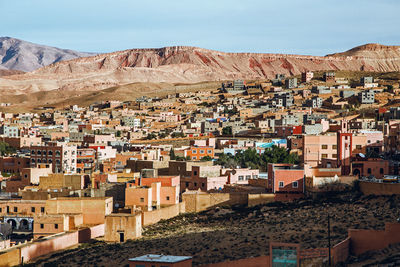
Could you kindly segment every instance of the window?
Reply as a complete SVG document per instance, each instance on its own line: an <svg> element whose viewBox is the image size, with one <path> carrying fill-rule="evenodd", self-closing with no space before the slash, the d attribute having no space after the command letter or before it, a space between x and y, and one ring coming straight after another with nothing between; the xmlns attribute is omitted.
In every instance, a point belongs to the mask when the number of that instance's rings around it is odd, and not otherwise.
<svg viewBox="0 0 400 267"><path fill-rule="evenodd" d="M328 158L328 154L323 154L322 153L321 158Z"/></svg>
<svg viewBox="0 0 400 267"><path fill-rule="evenodd" d="M322 145L322 149L327 149L328 147L328 145Z"/></svg>
<svg viewBox="0 0 400 267"><path fill-rule="evenodd" d="M356 149L361 149L363 147L360 145L356 145Z"/></svg>
<svg viewBox="0 0 400 267"><path fill-rule="evenodd" d="M44 213L45 212L45 208L43 207L41 207L41 213Z"/></svg>
<svg viewBox="0 0 400 267"><path fill-rule="evenodd" d="M244 176L238 176L238 180L241 181L245 180L244 179Z"/></svg>
<svg viewBox="0 0 400 267"><path fill-rule="evenodd" d="M258 177L258 175L253 175L253 179L257 179Z"/></svg>
<svg viewBox="0 0 400 267"><path fill-rule="evenodd" d="M382 168L380 168L380 174L383 174L384 173L384 169Z"/></svg>
<svg viewBox="0 0 400 267"><path fill-rule="evenodd" d="M18 208L16 207L14 207L14 212L18 212Z"/></svg>
<svg viewBox="0 0 400 267"><path fill-rule="evenodd" d="M197 150L192 150L192 154L197 154Z"/></svg>
<svg viewBox="0 0 400 267"><path fill-rule="evenodd" d="M35 155L35 150L31 150L31 155Z"/></svg>
<svg viewBox="0 0 400 267"><path fill-rule="evenodd" d="M169 201L170 199L169 195L168 197L167 195L166 200Z"/></svg>
<svg viewBox="0 0 400 267"><path fill-rule="evenodd" d="M197 171L194 171L194 176L197 176Z"/></svg>
<svg viewBox="0 0 400 267"><path fill-rule="evenodd" d="M212 150L207 150L208 155L209 154L212 154Z"/></svg>
<svg viewBox="0 0 400 267"><path fill-rule="evenodd" d="M204 154L205 152L205 150L200 150L200 154Z"/></svg>
<svg viewBox="0 0 400 267"><path fill-rule="evenodd" d="M298 188L298 182L296 181L295 180L292 184L292 188Z"/></svg>
<svg viewBox="0 0 400 267"><path fill-rule="evenodd" d="M204 189L205 185L203 182L201 186L202 187L203 187Z"/></svg>
<svg viewBox="0 0 400 267"><path fill-rule="evenodd" d="M246 180L247 180L251 179L251 175L246 175Z"/></svg>
<svg viewBox="0 0 400 267"><path fill-rule="evenodd" d="M144 202L144 198L140 198L140 202Z"/></svg>
<svg viewBox="0 0 400 267"><path fill-rule="evenodd" d="M35 213L33 212L35 212L35 207L31 207L31 212Z"/></svg>
<svg viewBox="0 0 400 267"><path fill-rule="evenodd" d="M189 182L186 182L185 185L187 188L189 186Z"/></svg>
<svg viewBox="0 0 400 267"><path fill-rule="evenodd" d="M332 158L337 158L337 154L332 154Z"/></svg>
<svg viewBox="0 0 400 267"><path fill-rule="evenodd" d="M58 224L54 224L55 229L58 229Z"/></svg>
<svg viewBox="0 0 400 267"><path fill-rule="evenodd" d="M54 155L53 154L53 153L50 149L48 152L49 157L50 156Z"/></svg>
<svg viewBox="0 0 400 267"><path fill-rule="evenodd" d="M337 149L337 145L332 145L332 149Z"/></svg>
<svg viewBox="0 0 400 267"><path fill-rule="evenodd" d="M279 181L279 188L283 188L284 186L284 182L283 181Z"/></svg>
<svg viewBox="0 0 400 267"><path fill-rule="evenodd" d="M196 160L198 158L195 156L193 156L192 159Z"/></svg>
<svg viewBox="0 0 400 267"><path fill-rule="evenodd" d="M194 186L197 187L197 182L194 182Z"/></svg>
<svg viewBox="0 0 400 267"><path fill-rule="evenodd" d="M44 228L44 224L40 224L40 228L43 229Z"/></svg>
<svg viewBox="0 0 400 267"><path fill-rule="evenodd" d="M368 174L371 174L371 168L368 168L367 170Z"/></svg>

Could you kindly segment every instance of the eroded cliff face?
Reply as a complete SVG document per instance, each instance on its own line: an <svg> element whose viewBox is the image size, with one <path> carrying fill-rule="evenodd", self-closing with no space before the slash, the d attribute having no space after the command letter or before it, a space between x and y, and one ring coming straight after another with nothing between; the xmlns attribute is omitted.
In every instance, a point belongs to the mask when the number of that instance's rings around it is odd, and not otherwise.
<svg viewBox="0 0 400 267"><path fill-rule="evenodd" d="M316 71L325 70L378 71L376 72L400 71L400 47L375 44L369 44L357 47L345 52L329 55L323 57L279 54L243 53L227 53L193 47L179 46L154 49L133 49L60 62L41 68L33 72L4 78L0 82L0 90L5 90L16 93L58 89L65 90L93 90L102 89L112 86L136 82L166 82L173 83L182 82L189 83L235 79L258 79L273 78L276 73L283 73L287 75L296 75L306 70Z"/></svg>

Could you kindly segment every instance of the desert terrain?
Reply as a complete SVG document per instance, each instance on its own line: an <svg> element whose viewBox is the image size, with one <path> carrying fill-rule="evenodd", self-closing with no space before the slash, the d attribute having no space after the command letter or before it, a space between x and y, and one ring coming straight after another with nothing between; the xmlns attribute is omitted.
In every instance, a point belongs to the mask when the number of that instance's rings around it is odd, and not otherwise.
<svg viewBox="0 0 400 267"><path fill-rule="evenodd" d="M263 255L268 255L268 245L270 241L289 242L300 243L303 248L327 247L327 215L331 215L331 231L332 245L336 244L346 238L348 228L363 229L383 229L385 222L395 221L399 216L400 196L363 196L355 192L349 192L316 200L309 199L297 201L293 203L282 203L278 202L251 208L243 207L219 207L197 214L187 214L146 227L144 231L143 238L121 244L108 244L99 240L70 250L58 252L39 259L27 266L75 266L79 264L85 266L127 266L129 258L149 253L177 255L194 255L194 267L202 264L226 261ZM362 266L361 262L371 260L365 254L358 259L350 258L349 263L353 262L353 266ZM383 258L392 253L400 251L400 245L390 250L378 252L373 252Z"/></svg>

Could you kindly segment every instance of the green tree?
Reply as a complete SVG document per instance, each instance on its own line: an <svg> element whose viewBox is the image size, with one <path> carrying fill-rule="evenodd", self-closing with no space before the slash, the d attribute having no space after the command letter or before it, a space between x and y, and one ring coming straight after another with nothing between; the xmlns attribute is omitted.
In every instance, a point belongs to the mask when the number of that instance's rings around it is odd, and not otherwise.
<svg viewBox="0 0 400 267"><path fill-rule="evenodd" d="M176 160L176 156L173 148L171 148L170 153L170 160Z"/></svg>
<svg viewBox="0 0 400 267"><path fill-rule="evenodd" d="M16 149L15 148L10 146L8 143L4 142L0 142L0 155L2 156L6 156L12 154L16 152Z"/></svg>
<svg viewBox="0 0 400 267"><path fill-rule="evenodd" d="M209 156L205 156L201 158L201 161L211 161L212 159L213 158Z"/></svg>
<svg viewBox="0 0 400 267"><path fill-rule="evenodd" d="M118 130L116 133L116 137L121 137L121 131Z"/></svg>
<svg viewBox="0 0 400 267"><path fill-rule="evenodd" d="M231 136L232 134L232 127L230 126L226 126L228 127L224 127L222 130L222 134L224 135L228 135Z"/></svg>
<svg viewBox="0 0 400 267"><path fill-rule="evenodd" d="M149 133L146 137L147 141L148 140L156 139L157 137L157 135L153 133Z"/></svg>

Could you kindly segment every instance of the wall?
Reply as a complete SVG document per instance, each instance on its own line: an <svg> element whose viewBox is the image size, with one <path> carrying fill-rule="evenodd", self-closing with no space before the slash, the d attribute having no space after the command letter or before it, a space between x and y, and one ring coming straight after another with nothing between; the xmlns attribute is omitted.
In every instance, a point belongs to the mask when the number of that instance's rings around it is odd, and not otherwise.
<svg viewBox="0 0 400 267"><path fill-rule="evenodd" d="M364 181L360 181L359 184L361 192L366 195L385 195L400 194L400 183L396 184L384 183L377 183Z"/></svg>
<svg viewBox="0 0 400 267"><path fill-rule="evenodd" d="M385 223L385 230L369 230L353 229L349 229L350 247L351 253L355 255L359 255L365 252L373 250L380 250L385 248L392 244L396 243L400 243L400 234L399 236L400 228L400 223Z"/></svg>
<svg viewBox="0 0 400 267"><path fill-rule="evenodd" d="M5 251L2 251L3 254L0 254L0 266L12 266L19 265L21 257L20 256L20 251L21 250L12 248Z"/></svg>
<svg viewBox="0 0 400 267"><path fill-rule="evenodd" d="M189 191L182 194L182 198L186 205L186 212L197 212L202 211L214 206L221 205L229 205L240 204L247 205L248 197L247 193L242 194L240 193L235 194L233 193L208 193L196 191Z"/></svg>
<svg viewBox="0 0 400 267"><path fill-rule="evenodd" d="M0 266L13 266L30 261L37 257L54 252L55 251L68 248L77 244L89 241L91 239L104 235L104 223L90 228L85 228L75 232L67 233L62 233L56 234L40 240L33 242L25 243L14 247L6 251L2 254L0 254Z"/></svg>
<svg viewBox="0 0 400 267"><path fill-rule="evenodd" d="M348 259L350 251L350 239L349 237L337 244L331 249L331 253L334 265L335 264L337 264L341 262L345 262Z"/></svg>
<svg viewBox="0 0 400 267"><path fill-rule="evenodd" d="M262 256L258 257L245 259L242 259L234 261L229 261L218 263L214 263L202 265L199 267L244 267L242 266L251 267L270 267L270 256Z"/></svg>
<svg viewBox="0 0 400 267"><path fill-rule="evenodd" d="M250 207L262 204L270 203L275 201L275 195L273 194L248 194L248 206Z"/></svg>
<svg viewBox="0 0 400 267"><path fill-rule="evenodd" d="M154 224L158 222L163 219L169 219L179 215L181 213L185 212L185 204L186 203L182 202L177 204L162 208L158 210L150 211L146 211L142 213L142 225L144 226Z"/></svg>
<svg viewBox="0 0 400 267"><path fill-rule="evenodd" d="M73 232L71 233L63 234L59 236L55 235L56 236L49 237L49 239L41 240L38 242L31 243L25 246L20 247L21 255L21 261L27 262L33 259L42 255L48 254L54 251L64 249L78 244L78 239L79 235L78 232Z"/></svg>

